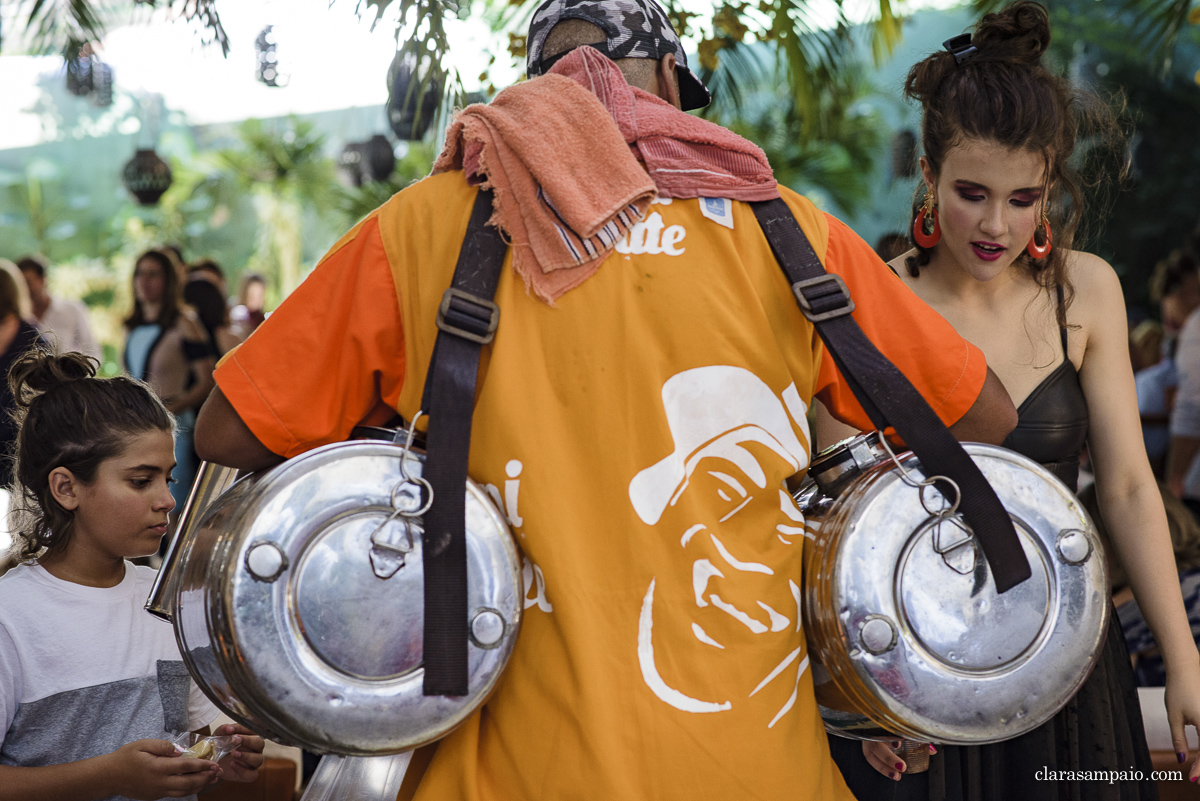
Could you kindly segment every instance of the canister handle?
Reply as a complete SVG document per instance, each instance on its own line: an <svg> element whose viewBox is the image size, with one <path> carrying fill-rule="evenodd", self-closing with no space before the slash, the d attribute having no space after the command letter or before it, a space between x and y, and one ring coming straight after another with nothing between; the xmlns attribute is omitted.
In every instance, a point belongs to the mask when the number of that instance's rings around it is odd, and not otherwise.
<svg viewBox="0 0 1200 801"><path fill-rule="evenodd" d="M238 473L237 469L202 461L184 507L177 520L157 576L145 605L147 612L168 622L173 622L174 612L174 574L177 569L184 543L190 539L203 513L211 503L234 483Z"/></svg>

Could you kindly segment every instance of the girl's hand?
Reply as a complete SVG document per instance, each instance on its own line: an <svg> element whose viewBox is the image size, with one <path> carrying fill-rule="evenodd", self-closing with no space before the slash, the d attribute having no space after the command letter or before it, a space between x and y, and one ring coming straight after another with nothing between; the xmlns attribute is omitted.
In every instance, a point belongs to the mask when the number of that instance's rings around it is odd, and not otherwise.
<svg viewBox="0 0 1200 801"><path fill-rule="evenodd" d="M129 743L104 757L104 785L113 789L111 794L146 800L193 795L203 788L218 781L222 771L216 763L206 760L180 758L174 745L166 740L144 739Z"/></svg>
<svg viewBox="0 0 1200 801"><path fill-rule="evenodd" d="M238 748L223 758L220 763L224 780L240 782L252 782L257 779L259 767L264 763L263 751L264 743L263 738L254 734L251 730L237 724L224 724L214 733L219 736L234 735L239 736Z"/></svg>
<svg viewBox="0 0 1200 801"><path fill-rule="evenodd" d="M1200 661L1195 660L1185 665L1168 665L1164 700L1173 744L1179 763L1185 763L1188 758L1188 748L1186 734L1186 724L1200 728ZM1200 777L1200 755L1189 767L1188 778L1195 783Z"/></svg>
<svg viewBox="0 0 1200 801"><path fill-rule="evenodd" d="M901 748L902 741L896 740L888 742L864 741L862 747L864 756L869 764L881 774L898 782L908 765L892 750ZM931 744L929 744L930 754L937 754L936 748Z"/></svg>

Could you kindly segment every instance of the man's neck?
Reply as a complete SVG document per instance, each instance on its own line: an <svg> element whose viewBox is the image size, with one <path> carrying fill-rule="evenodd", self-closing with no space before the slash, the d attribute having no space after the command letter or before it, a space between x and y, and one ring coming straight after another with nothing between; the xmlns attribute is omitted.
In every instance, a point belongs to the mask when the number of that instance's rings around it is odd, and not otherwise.
<svg viewBox="0 0 1200 801"><path fill-rule="evenodd" d="M32 312L37 319L41 321L49 307L52 300L48 293L42 293L39 295L31 295Z"/></svg>

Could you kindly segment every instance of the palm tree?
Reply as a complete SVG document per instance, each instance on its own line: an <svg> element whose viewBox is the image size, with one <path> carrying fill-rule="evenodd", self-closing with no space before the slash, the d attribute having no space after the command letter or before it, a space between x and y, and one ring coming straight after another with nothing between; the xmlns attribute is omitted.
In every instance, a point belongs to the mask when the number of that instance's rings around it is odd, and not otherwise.
<svg viewBox="0 0 1200 801"><path fill-rule="evenodd" d="M291 116L283 127L269 127L254 118L238 126L243 146L221 151L217 158L252 195L259 220L259 239L253 260L260 271L275 276L283 295L289 294L301 281L302 233L301 217L305 206L323 212L333 205L335 182L333 160L323 155L324 137L316 132L312 123Z"/></svg>

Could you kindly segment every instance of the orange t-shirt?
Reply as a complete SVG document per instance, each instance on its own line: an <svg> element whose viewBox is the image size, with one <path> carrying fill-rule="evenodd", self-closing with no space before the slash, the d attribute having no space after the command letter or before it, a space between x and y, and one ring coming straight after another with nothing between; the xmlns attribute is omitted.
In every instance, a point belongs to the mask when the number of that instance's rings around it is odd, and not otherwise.
<svg viewBox="0 0 1200 801"><path fill-rule="evenodd" d="M863 428L870 424L835 369L822 364L821 343L800 311L748 204L704 198L658 202L593 277L549 306L529 294L506 260L496 296L502 318L495 340L483 353L469 470L508 516L524 562L525 616L512 660L493 697L467 723L441 741L416 791L417 799L682 798L847 799L851 797L831 761L814 695L799 611L803 523L782 482L808 465L811 438L805 414L817 394L837 417ZM435 312L452 274L475 195L459 172L431 177L398 194L338 242L305 283L217 370L217 381L244 421L267 447L287 457L347 437L353 425L416 413L435 336ZM793 192L782 192L830 272L842 274L856 302L855 318L949 424L974 403L986 376L984 357L905 287L857 236Z"/></svg>

